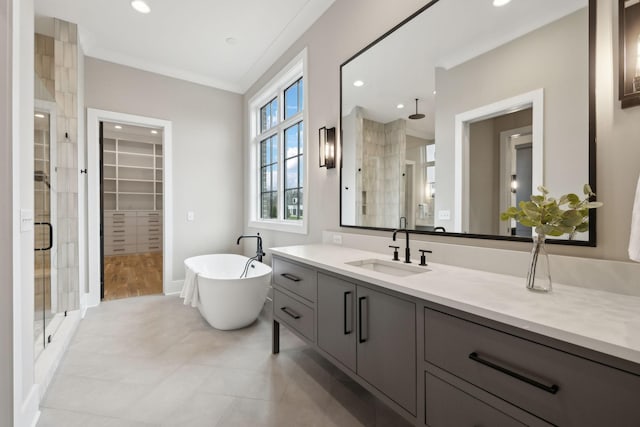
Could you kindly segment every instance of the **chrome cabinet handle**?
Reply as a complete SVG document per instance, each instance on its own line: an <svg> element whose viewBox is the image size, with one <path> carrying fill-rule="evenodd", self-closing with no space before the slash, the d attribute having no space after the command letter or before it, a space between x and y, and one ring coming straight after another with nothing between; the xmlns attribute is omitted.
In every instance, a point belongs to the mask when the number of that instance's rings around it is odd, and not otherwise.
<svg viewBox="0 0 640 427"><path fill-rule="evenodd" d="M559 390L558 386L554 384L550 386L541 383L518 373L509 369L496 364L480 357L477 352L473 352L468 355L469 359L491 368L522 381L547 392L552 394L556 394Z"/></svg>

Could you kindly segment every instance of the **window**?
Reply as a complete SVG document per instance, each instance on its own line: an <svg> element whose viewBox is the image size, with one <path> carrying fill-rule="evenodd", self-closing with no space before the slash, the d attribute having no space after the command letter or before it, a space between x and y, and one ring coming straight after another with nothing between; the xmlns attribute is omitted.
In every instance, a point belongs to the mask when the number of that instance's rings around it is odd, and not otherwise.
<svg viewBox="0 0 640 427"><path fill-rule="evenodd" d="M251 187L249 205L250 226L302 233L306 233L305 211L306 157L306 135L304 123L306 119L305 99L304 58L307 52L303 52L270 83L249 102L250 126L250 163Z"/></svg>

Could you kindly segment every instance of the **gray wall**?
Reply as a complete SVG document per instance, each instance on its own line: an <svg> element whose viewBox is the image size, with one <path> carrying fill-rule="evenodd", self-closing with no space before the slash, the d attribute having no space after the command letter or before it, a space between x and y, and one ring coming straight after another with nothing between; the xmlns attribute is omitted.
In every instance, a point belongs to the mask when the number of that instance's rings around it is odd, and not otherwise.
<svg viewBox="0 0 640 427"><path fill-rule="evenodd" d="M469 194L470 204L469 233L484 234L499 234L499 225L504 223L499 222L500 206L500 132L532 125L532 109L527 109L470 124L470 133L469 156L474 161L470 163L469 172L469 179L470 189Z"/></svg>
<svg viewBox="0 0 640 427"><path fill-rule="evenodd" d="M12 216L13 212L12 191L13 182L12 177L11 123L12 117L11 88L11 49L12 37L10 17L11 13L11 0L0 0L0 237L0 349L0 415L0 426L13 426L13 294L13 259Z"/></svg>
<svg viewBox="0 0 640 427"><path fill-rule="evenodd" d="M173 129L173 159L174 235L173 280L184 279L183 259L199 254L236 251L235 240L242 233L243 191L241 123L242 112L240 95L86 57L85 62L85 98L87 107L152 117L172 121ZM190 210L195 212L195 221L187 223L187 214Z"/></svg>
<svg viewBox="0 0 640 427"><path fill-rule="evenodd" d="M339 125L339 66L344 61L413 12L426 2L405 0L390 2L381 0L336 1L327 11L259 80L245 95L245 119L247 101L304 47L308 46L309 110L309 188L311 196L309 210L309 235L303 235L259 230L265 236L265 247L321 241L321 230L339 228L339 169L329 171L317 167L317 128L326 125ZM617 99L617 34L615 29L617 2L613 0L598 0L597 54L597 167L598 197L606 205L598 210L598 248L547 245L551 253L606 259L626 260L629 235L632 200L640 167L637 160L640 156L640 107L622 110ZM416 236L411 238L451 243L529 251L530 245L525 243L479 240L436 236L424 237ZM245 122L244 150L246 155L248 135ZM387 235L386 233L361 230L362 234Z"/></svg>
<svg viewBox="0 0 640 427"><path fill-rule="evenodd" d="M541 88L544 89L543 139L544 143L544 184L557 196L571 192L581 192L583 186L588 180L588 81L587 77L588 51L587 10L583 9L448 70L436 69L436 88L438 95L438 103L436 111L436 149L439 166L454 164L454 124L455 115ZM438 169L436 210L454 210L454 167ZM438 221L437 224L453 230L453 221ZM575 69L577 65L586 68L579 72ZM574 53L567 56L567 51Z"/></svg>

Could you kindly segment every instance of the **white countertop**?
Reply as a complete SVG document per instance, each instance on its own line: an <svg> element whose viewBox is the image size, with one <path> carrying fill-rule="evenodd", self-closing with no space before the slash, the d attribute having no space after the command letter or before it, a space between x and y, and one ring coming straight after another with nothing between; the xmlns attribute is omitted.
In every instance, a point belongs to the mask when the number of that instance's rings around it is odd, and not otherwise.
<svg viewBox="0 0 640 427"><path fill-rule="evenodd" d="M315 244L274 248L269 249L274 255L289 259L364 281L372 284L524 329L634 362L640 364L640 298L608 292L553 283L553 290L549 293L528 292L523 278L468 269L429 262L423 273L402 277L389 275L345 264L349 262L365 259L377 259L390 260L391 256L336 245ZM413 258L414 265L419 265Z"/></svg>

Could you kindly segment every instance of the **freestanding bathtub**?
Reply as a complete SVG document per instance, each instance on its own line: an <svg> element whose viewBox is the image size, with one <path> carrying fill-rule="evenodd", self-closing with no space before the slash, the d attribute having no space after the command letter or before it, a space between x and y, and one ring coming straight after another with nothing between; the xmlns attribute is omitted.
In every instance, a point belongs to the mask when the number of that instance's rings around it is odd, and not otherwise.
<svg viewBox="0 0 640 427"><path fill-rule="evenodd" d="M257 261L253 261L248 269L246 277L240 278L249 258L241 255L229 254L213 254L188 258L184 262L188 277L194 277L198 293L197 307L202 315L212 327L222 330L229 330L242 328L251 324L256 320L265 302L271 277L271 267Z"/></svg>

